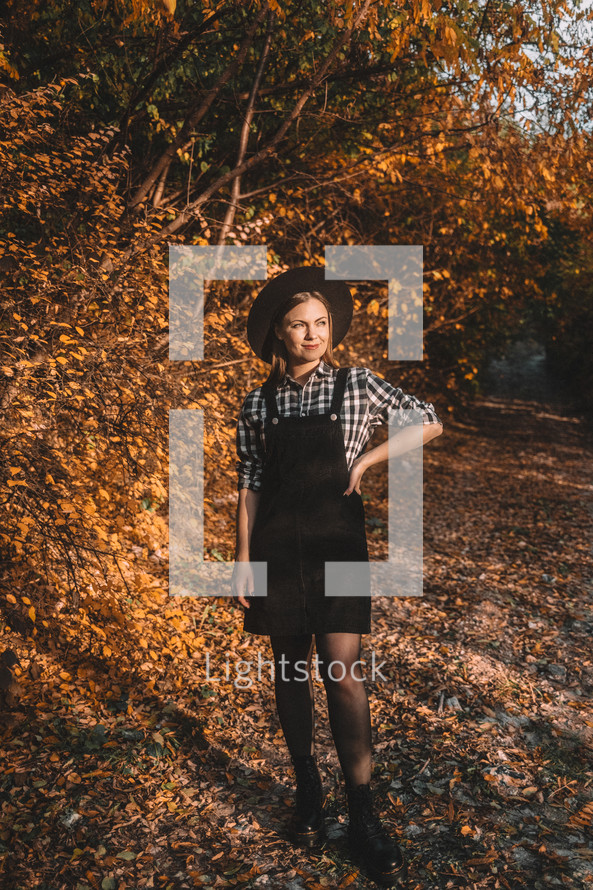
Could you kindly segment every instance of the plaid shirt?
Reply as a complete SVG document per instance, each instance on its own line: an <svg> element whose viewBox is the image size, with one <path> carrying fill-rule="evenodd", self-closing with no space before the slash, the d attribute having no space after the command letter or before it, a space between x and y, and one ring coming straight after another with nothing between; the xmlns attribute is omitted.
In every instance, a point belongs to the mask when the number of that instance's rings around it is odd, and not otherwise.
<svg viewBox="0 0 593 890"><path fill-rule="evenodd" d="M347 464L349 470L355 459L361 454L372 435L375 427L390 421L401 427L420 421L415 411L421 412L423 423L441 423L432 404L421 401L375 375L368 368L356 367L350 369L345 389L340 418L343 430ZM246 396L240 414L236 429L238 489L249 488L258 491L261 487L261 478L265 455L264 425L267 411L261 385ZM330 406L337 370L321 360L303 387L286 374L276 391L279 416L302 416L328 413Z"/></svg>

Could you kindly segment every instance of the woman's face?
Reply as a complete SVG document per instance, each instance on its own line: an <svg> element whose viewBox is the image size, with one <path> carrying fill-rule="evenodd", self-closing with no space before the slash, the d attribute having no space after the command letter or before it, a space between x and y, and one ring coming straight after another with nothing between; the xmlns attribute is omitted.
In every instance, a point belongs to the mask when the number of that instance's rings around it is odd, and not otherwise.
<svg viewBox="0 0 593 890"><path fill-rule="evenodd" d="M285 315L280 325L275 325L275 332L278 338L285 343L290 364L301 364L319 360L325 353L329 339L329 321L326 308L321 301L315 298L311 298L294 307Z"/></svg>

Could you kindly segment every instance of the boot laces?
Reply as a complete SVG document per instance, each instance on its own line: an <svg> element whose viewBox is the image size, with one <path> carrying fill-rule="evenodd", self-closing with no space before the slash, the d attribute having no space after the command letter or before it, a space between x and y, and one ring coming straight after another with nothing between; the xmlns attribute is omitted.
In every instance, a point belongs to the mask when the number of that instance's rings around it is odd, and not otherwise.
<svg viewBox="0 0 593 890"><path fill-rule="evenodd" d="M362 808L360 815L360 822L368 837L379 837L388 840L388 835L379 817L374 811L370 803Z"/></svg>
<svg viewBox="0 0 593 890"><path fill-rule="evenodd" d="M368 838L381 838L384 840L389 840L389 835L374 809L373 802L370 792L357 795L356 806L356 820Z"/></svg>
<svg viewBox="0 0 593 890"><path fill-rule="evenodd" d="M321 795L321 783L317 767L315 761L311 759L295 765L295 771L297 782L296 797L297 807L307 807L317 805Z"/></svg>

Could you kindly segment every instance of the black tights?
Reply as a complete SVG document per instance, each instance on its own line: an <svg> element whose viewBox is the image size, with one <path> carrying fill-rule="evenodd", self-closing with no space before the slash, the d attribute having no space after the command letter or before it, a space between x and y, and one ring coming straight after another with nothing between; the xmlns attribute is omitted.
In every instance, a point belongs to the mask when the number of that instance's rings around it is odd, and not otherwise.
<svg viewBox="0 0 593 890"><path fill-rule="evenodd" d="M329 720L336 749L345 780L350 786L368 783L371 777L372 735L369 704L360 664L355 664L360 657L361 635L357 633L328 633L315 635L320 675L323 681L327 697ZM310 670L313 650L313 638L311 634L292 636L270 636L275 665L275 692L278 715L290 754L294 756L314 754L315 743L314 736L315 721L313 687Z"/></svg>

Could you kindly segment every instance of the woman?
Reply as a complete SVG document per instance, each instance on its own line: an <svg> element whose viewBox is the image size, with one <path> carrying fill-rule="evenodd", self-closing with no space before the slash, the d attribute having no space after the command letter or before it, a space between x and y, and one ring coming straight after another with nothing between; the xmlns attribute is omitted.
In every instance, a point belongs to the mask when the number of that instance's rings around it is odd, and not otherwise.
<svg viewBox="0 0 593 890"><path fill-rule="evenodd" d="M280 274L263 288L249 312L247 336L256 355L272 365L267 381L245 397L237 427L238 476L237 547L232 591L244 608L244 631L269 636L275 663L275 692L278 714L297 778L296 807L290 826L292 840L311 847L323 837L323 794L314 754L314 710L311 668L314 635L320 671L326 692L331 730L346 784L349 813L348 839L353 853L360 855L373 879L389 884L405 875L403 854L373 811L371 790L372 736L368 699L360 666L361 634L370 632L371 599L368 573L355 579L366 578L364 589L345 590L345 596L325 596L325 562L369 563L360 483L366 468L388 457L387 442L363 454L374 427L387 421L389 412L398 412L405 424L405 408L412 407L422 410L424 444L443 430L433 407L401 392L365 368L338 369L332 351L347 333L352 316L352 297L345 282L325 280L323 267L302 267ZM254 596L254 577L249 561L267 563L267 595Z"/></svg>

